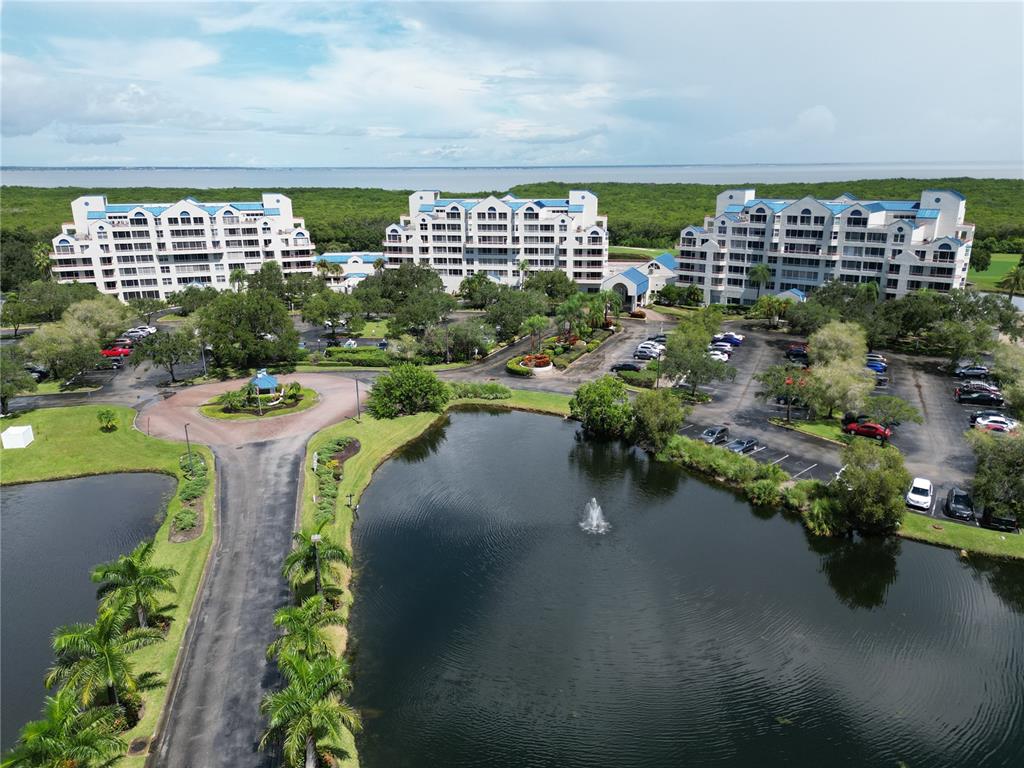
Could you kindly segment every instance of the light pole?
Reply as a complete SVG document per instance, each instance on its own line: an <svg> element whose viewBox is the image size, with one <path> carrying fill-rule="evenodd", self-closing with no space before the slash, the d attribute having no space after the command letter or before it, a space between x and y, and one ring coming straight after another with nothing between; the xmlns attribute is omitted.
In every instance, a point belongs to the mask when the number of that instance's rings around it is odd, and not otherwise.
<svg viewBox="0 0 1024 768"><path fill-rule="evenodd" d="M315 594L320 594L321 588L320 563L319 558L318 545L322 538L320 534L312 534L311 539L314 552L315 564Z"/></svg>
<svg viewBox="0 0 1024 768"><path fill-rule="evenodd" d="M191 425L187 421L184 425L184 430L186 439L189 469L190 474L194 474L192 454L190 445L190 441L188 431L188 427Z"/></svg>

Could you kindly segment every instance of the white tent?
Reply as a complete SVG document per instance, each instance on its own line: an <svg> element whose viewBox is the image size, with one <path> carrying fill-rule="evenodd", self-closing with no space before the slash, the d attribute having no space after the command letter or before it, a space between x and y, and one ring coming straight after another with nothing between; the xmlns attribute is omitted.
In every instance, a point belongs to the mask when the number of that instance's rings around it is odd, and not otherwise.
<svg viewBox="0 0 1024 768"><path fill-rule="evenodd" d="M25 426L12 426L5 430L0 437L4 449L24 448L34 441L34 436L32 428L29 424Z"/></svg>

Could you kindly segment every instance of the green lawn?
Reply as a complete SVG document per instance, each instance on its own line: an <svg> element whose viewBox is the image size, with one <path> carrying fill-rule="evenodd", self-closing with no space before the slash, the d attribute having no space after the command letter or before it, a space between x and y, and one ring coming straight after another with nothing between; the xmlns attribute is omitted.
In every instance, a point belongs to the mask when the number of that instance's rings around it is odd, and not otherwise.
<svg viewBox="0 0 1024 768"><path fill-rule="evenodd" d="M178 461L185 448L184 444L150 438L133 428L134 410L122 407L114 407L118 420L118 430L108 433L101 432L96 415L101 406L76 406L32 411L4 421L4 426L32 424L35 440L28 448L2 451L1 483L9 484L129 471L155 471L182 477ZM202 534L191 542L171 543L168 539L171 519L181 506L177 495L169 501L166 517L155 537L154 564L171 566L178 570L173 619L165 641L140 651L133 657L137 670L156 670L165 681L170 678L213 537L215 518L215 479L211 471L211 481L204 500L205 523ZM167 695L167 685L145 694L145 713L139 724L125 735L128 741L153 735ZM212 452L202 446L193 446L193 450L203 455L209 467L215 469ZM124 759L119 765L142 766L145 756Z"/></svg>
<svg viewBox="0 0 1024 768"><path fill-rule="evenodd" d="M384 371L388 370L389 366L379 366L375 367L363 366L346 366L328 363L315 364L303 363L295 365L294 372L299 373L336 372ZM434 371L452 370L466 367L472 364L471 360L466 362L432 364L424 366L426 369Z"/></svg>
<svg viewBox="0 0 1024 768"><path fill-rule="evenodd" d="M1003 557L1024 558L1024 535L1005 533L961 524L940 518L935 518L909 511L904 516L899 535L906 538L956 549L963 549L969 552Z"/></svg>
<svg viewBox="0 0 1024 768"><path fill-rule="evenodd" d="M700 308L671 307L659 305L651 305L650 310L669 317L682 318L688 318Z"/></svg>
<svg viewBox="0 0 1024 768"><path fill-rule="evenodd" d="M156 318L156 322L167 322L171 323L184 321L187 317L179 315L175 313L168 313Z"/></svg>
<svg viewBox="0 0 1024 768"><path fill-rule="evenodd" d="M96 391L101 388L99 386L81 385L73 384L69 386L64 386L64 382L56 380L50 380L39 383L35 391L22 393L29 396L34 395L69 394L78 394L86 392Z"/></svg>
<svg viewBox="0 0 1024 768"><path fill-rule="evenodd" d="M622 260L629 260L652 259L666 252L672 252L672 248L647 248L624 246L615 245L617 246L609 246L608 252L611 259Z"/></svg>
<svg viewBox="0 0 1024 768"><path fill-rule="evenodd" d="M851 439L849 435L844 434L838 420L833 419L803 420L794 420L787 424L783 418L772 418L768 420L773 424L837 443L848 444Z"/></svg>
<svg viewBox="0 0 1024 768"><path fill-rule="evenodd" d="M319 396L316 391L308 388L302 388L302 397L295 405L279 408L267 411L262 417L258 413L236 412L225 412L222 406L213 401L203 405L199 409L202 414L209 417L226 420L237 420L242 421L261 420L300 412L315 406L319 400Z"/></svg>
<svg viewBox="0 0 1024 768"><path fill-rule="evenodd" d="M1014 267L1021 263L1022 255L1018 254L994 253L991 257L991 264L985 272L977 272L973 268L968 271L968 281L972 283L980 290L1003 292L1003 289L997 287L996 283Z"/></svg>
<svg viewBox="0 0 1024 768"><path fill-rule="evenodd" d="M375 320L366 322L364 327L360 333L360 337L369 338L384 338L387 334L388 320Z"/></svg>

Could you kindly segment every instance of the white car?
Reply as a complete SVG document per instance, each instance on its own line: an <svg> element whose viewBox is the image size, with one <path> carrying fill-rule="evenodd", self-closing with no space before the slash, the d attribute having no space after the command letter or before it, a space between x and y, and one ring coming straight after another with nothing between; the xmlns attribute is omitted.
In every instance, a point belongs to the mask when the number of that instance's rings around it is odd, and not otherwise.
<svg viewBox="0 0 1024 768"><path fill-rule="evenodd" d="M713 349L724 352L731 355L735 348L730 344L726 342L715 342L710 344L708 348Z"/></svg>
<svg viewBox="0 0 1024 768"><path fill-rule="evenodd" d="M715 335L716 340L720 338L730 337L742 342L745 340L745 335L737 333L730 331L726 331Z"/></svg>
<svg viewBox="0 0 1024 768"><path fill-rule="evenodd" d="M878 362L887 365L888 363L886 358L880 354L874 353L868 353L866 356L866 360L869 362Z"/></svg>
<svg viewBox="0 0 1024 768"><path fill-rule="evenodd" d="M977 419L974 423L974 427L980 429L999 429L999 431L1011 431L1017 429L1019 423L1015 420L1011 418L1003 416L985 416Z"/></svg>
<svg viewBox="0 0 1024 768"><path fill-rule="evenodd" d="M358 346L357 342L353 339L349 339L344 342L343 347L348 349L355 348Z"/></svg>
<svg viewBox="0 0 1024 768"><path fill-rule="evenodd" d="M157 332L158 328L151 326L139 326L129 330L141 333L146 336L151 335Z"/></svg>
<svg viewBox="0 0 1024 768"><path fill-rule="evenodd" d="M637 345L637 350L647 349L658 353L662 353L666 350L666 346L652 341L645 341Z"/></svg>
<svg viewBox="0 0 1024 768"><path fill-rule="evenodd" d="M729 358L726 354L716 350L712 350L708 352L708 356L713 360L724 362L728 362Z"/></svg>
<svg viewBox="0 0 1024 768"><path fill-rule="evenodd" d="M924 511L930 511L933 505L934 487L930 480L918 477L913 479L911 486L905 497L907 506Z"/></svg>

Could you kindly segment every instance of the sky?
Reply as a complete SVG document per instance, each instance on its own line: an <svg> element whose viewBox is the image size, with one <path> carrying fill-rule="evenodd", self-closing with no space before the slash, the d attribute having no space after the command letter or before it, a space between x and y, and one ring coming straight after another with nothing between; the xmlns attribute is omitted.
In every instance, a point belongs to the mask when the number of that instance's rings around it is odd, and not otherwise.
<svg viewBox="0 0 1024 768"><path fill-rule="evenodd" d="M129 3L6 1L0 7L0 162L5 165L62 166L452 166L981 161L1024 163L1024 2L926 2L487 2L192 2L185 0Z"/></svg>

